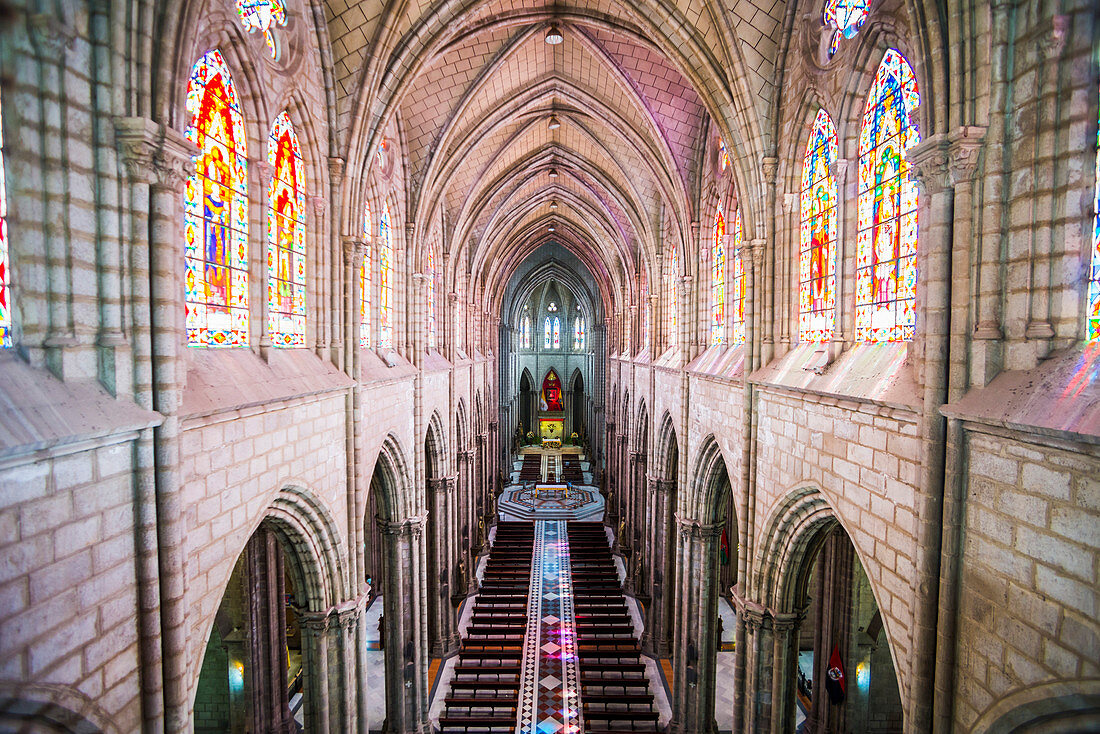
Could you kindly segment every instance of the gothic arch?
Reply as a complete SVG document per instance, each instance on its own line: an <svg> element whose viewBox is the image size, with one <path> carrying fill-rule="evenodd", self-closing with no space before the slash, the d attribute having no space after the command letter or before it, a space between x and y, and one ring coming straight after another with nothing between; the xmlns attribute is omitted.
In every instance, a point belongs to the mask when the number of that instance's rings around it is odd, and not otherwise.
<svg viewBox="0 0 1100 734"><path fill-rule="evenodd" d="M648 439L649 427L647 406L644 398L639 400L638 415L635 425L635 449L645 454L648 450Z"/></svg>
<svg viewBox="0 0 1100 734"><path fill-rule="evenodd" d="M702 524L710 525L723 522L726 518L721 514L722 502L722 492L728 487L732 498L732 484L729 479L730 475L729 468L717 439L711 433L703 439L692 473L691 482L693 497L688 506L694 509L694 516ZM732 533L738 531L735 527L727 529Z"/></svg>
<svg viewBox="0 0 1100 734"><path fill-rule="evenodd" d="M414 506L415 497L405 454L398 439L391 433L386 437L381 446L375 462L373 475L379 478L379 482L372 482L371 491L378 491L377 506L381 521L396 521L416 514ZM369 523L372 518L365 518Z"/></svg>
<svg viewBox="0 0 1100 734"><path fill-rule="evenodd" d="M661 478L675 482L678 478L676 472L678 460L678 447L676 431L671 414L666 411L661 420L658 436L655 468L659 468L661 472Z"/></svg>
<svg viewBox="0 0 1100 734"><path fill-rule="evenodd" d="M119 730L108 715L104 712L86 695L67 686L46 684L31 684L19 681L0 681L0 731L14 731L55 732L59 734L119 734Z"/></svg>
<svg viewBox="0 0 1100 734"><path fill-rule="evenodd" d="M436 478L446 473L447 461L449 453L442 421L438 411L434 411L429 420L425 435L425 446L428 463L425 467L425 474L427 478Z"/></svg>
<svg viewBox="0 0 1100 734"><path fill-rule="evenodd" d="M1100 724L1100 679L1093 678L1071 681L1057 681L1020 689L997 701L982 714L971 730L976 734L1036 734L1058 731L1091 731Z"/></svg>
<svg viewBox="0 0 1100 734"><path fill-rule="evenodd" d="M296 587L303 590L310 611L321 612L331 608L352 595L351 584L345 573L348 563L337 525L325 507L312 492L299 486L289 485L280 490L266 512L262 522L268 523L282 542L296 577Z"/></svg>

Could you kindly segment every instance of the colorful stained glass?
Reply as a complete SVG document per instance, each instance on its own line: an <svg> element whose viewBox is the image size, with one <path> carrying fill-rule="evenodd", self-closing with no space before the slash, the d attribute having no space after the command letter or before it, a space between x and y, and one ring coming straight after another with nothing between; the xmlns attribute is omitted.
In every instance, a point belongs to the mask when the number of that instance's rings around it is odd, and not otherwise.
<svg viewBox="0 0 1100 734"><path fill-rule="evenodd" d="M435 252L434 243L429 243L427 257L428 262L427 267L428 284L427 289L428 331L428 342L430 348L436 348L437 330L435 285L436 276L435 267Z"/></svg>
<svg viewBox="0 0 1100 734"><path fill-rule="evenodd" d="M359 275L360 289L360 346L366 348L371 347L371 319L372 313L371 306L372 262L372 248L368 243L365 252ZM368 241L372 233L372 218L369 203L364 208L363 232Z"/></svg>
<svg viewBox="0 0 1100 734"><path fill-rule="evenodd" d="M732 250L734 254L732 264L733 268L732 279L732 343L736 345L745 343L745 281L743 257L743 227L741 215L739 209L735 214L732 242Z"/></svg>
<svg viewBox="0 0 1100 734"><path fill-rule="evenodd" d="M1098 118L1097 149L1095 176L1096 182L1094 208L1094 225L1089 279L1087 297L1086 342L1100 342L1100 118Z"/></svg>
<svg viewBox="0 0 1100 734"><path fill-rule="evenodd" d="M560 319L556 315L553 319L552 336L552 349L560 349L561 343L561 336Z"/></svg>
<svg viewBox="0 0 1100 734"><path fill-rule="evenodd" d="M235 0L236 7L240 16L244 29L250 33L260 30L263 34L272 58L277 59L279 55L279 49L277 40L275 36L275 26L285 26L287 22L287 15L284 0Z"/></svg>
<svg viewBox="0 0 1100 734"><path fill-rule="evenodd" d="M550 317L546 316L544 323L544 348L547 349L551 348L552 342L552 323Z"/></svg>
<svg viewBox="0 0 1100 734"><path fill-rule="evenodd" d="M585 349L586 333L584 319L579 316L575 318L574 328L573 351L582 351Z"/></svg>
<svg viewBox="0 0 1100 734"><path fill-rule="evenodd" d="M529 316L524 316L521 329L521 348L527 349L531 349L531 320Z"/></svg>
<svg viewBox="0 0 1100 734"><path fill-rule="evenodd" d="M831 118L823 108L817 113L803 159L800 200L799 311L799 324L800 342L824 342L832 338L835 321L835 298L837 243L837 180L833 169L838 153L837 133Z"/></svg>
<svg viewBox="0 0 1100 734"><path fill-rule="evenodd" d="M306 198L302 171L303 167L299 142L288 115L284 110L275 120L268 141L268 161L273 167L274 173L269 190L268 229L268 307L269 335L275 347L305 346L306 310Z"/></svg>
<svg viewBox="0 0 1100 734"><path fill-rule="evenodd" d="M721 205L716 210L712 242L711 273L712 277L711 290L711 345L717 345L723 343L725 315L725 271L726 267L725 246L724 240L726 227Z"/></svg>
<svg viewBox="0 0 1100 734"><path fill-rule="evenodd" d="M392 294L392 285L391 281L393 253L389 206L387 202L384 207L379 220L379 238L380 314L380 347L389 349L393 349Z"/></svg>
<svg viewBox="0 0 1100 734"><path fill-rule="evenodd" d="M196 173L188 179L185 191L185 302L188 345L197 346L246 346L249 338L248 267L248 190L246 140L243 117L231 78L220 51L213 50L202 57L192 68L186 102L189 121L185 135L200 151L195 159Z"/></svg>
<svg viewBox="0 0 1100 734"><path fill-rule="evenodd" d="M869 0L826 0L823 15L825 24L831 26L834 30L830 43L829 56L835 55L841 37L849 39L853 37L866 20L869 10Z"/></svg>
<svg viewBox="0 0 1100 734"><path fill-rule="evenodd" d="M718 152L720 169L724 172L728 169L730 162L728 151L724 142L724 139L719 138L719 145Z"/></svg>
<svg viewBox="0 0 1100 734"><path fill-rule="evenodd" d="M677 338L675 333L677 324L678 298L677 290L679 276L678 253L674 244L669 249L666 268L666 281L667 294L666 294L668 309L667 321L669 332L669 343L675 343Z"/></svg>
<svg viewBox="0 0 1100 734"><path fill-rule="evenodd" d="M915 295L917 280L916 254L918 238L918 193L916 184L910 174L907 151L920 140L917 119L919 96L916 80L909 64L897 50L889 49L878 69L864 109L860 137L856 288L856 339L875 342L912 340L915 329Z"/></svg>
<svg viewBox="0 0 1100 734"><path fill-rule="evenodd" d="M13 341L12 316L10 298L9 262L8 247L6 187L4 167L4 143L2 121L0 119L0 348L12 347Z"/></svg>

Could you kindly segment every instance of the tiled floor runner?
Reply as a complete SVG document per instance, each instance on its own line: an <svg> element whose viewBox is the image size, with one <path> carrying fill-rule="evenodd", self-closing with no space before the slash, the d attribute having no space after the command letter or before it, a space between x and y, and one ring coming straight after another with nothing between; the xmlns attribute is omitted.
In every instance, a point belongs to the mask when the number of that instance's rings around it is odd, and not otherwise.
<svg viewBox="0 0 1100 734"><path fill-rule="evenodd" d="M532 572L528 600L528 619L524 643L517 724L518 734L578 734L582 729L572 583L566 520L536 521Z"/></svg>

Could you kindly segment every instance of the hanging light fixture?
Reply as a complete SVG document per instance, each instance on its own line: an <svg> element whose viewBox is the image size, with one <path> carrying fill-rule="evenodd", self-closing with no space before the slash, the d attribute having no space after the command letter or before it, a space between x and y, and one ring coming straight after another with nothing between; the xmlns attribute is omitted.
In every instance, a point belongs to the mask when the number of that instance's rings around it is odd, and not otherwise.
<svg viewBox="0 0 1100 734"><path fill-rule="evenodd" d="M558 173L556 169L557 168L550 168L548 174L550 178L556 178L558 177Z"/></svg>
<svg viewBox="0 0 1100 734"><path fill-rule="evenodd" d="M552 233L556 230L555 226L551 224L551 225L548 226L548 232Z"/></svg>
<svg viewBox="0 0 1100 734"><path fill-rule="evenodd" d="M561 127L561 124L558 118L555 114L551 114L548 119L548 123L547 126L549 130L555 130Z"/></svg>
<svg viewBox="0 0 1100 734"><path fill-rule="evenodd" d="M557 202L552 200L550 203L550 209L552 210L556 210L558 206Z"/></svg>
<svg viewBox="0 0 1100 734"><path fill-rule="evenodd" d="M559 28L556 24L552 24L545 38L546 43L552 45L556 45L563 42L563 37Z"/></svg>

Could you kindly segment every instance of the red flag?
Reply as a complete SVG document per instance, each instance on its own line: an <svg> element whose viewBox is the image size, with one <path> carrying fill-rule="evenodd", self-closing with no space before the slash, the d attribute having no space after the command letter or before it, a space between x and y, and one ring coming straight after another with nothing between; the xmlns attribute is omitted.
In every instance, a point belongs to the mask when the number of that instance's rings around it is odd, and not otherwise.
<svg viewBox="0 0 1100 734"><path fill-rule="evenodd" d="M834 644L826 674L825 685L831 701L834 705L842 704L845 698L846 683L844 670L839 651L838 645Z"/></svg>
<svg viewBox="0 0 1100 734"><path fill-rule="evenodd" d="M721 533L720 550L720 556L721 566L729 565L730 555L729 541L726 528L724 526Z"/></svg>

